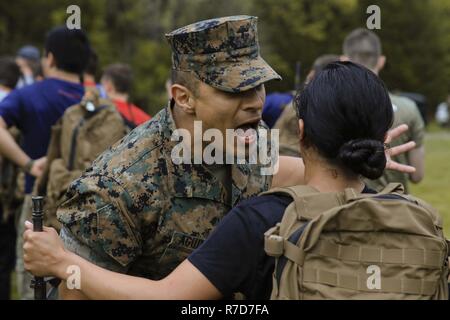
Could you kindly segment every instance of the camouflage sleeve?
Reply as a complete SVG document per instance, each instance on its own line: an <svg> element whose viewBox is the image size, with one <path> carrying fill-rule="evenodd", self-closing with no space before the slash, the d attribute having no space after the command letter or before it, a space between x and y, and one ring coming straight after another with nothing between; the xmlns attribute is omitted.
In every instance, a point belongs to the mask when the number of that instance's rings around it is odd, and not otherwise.
<svg viewBox="0 0 450 320"><path fill-rule="evenodd" d="M64 227L60 231L60 237L62 240L66 249L91 262L101 267L115 272L126 273L128 268L121 265L114 260L104 252L99 251L95 251L79 240L71 233L72 232Z"/></svg>
<svg viewBox="0 0 450 320"><path fill-rule="evenodd" d="M125 271L127 266L141 254L142 246L142 241L135 222L128 215L126 203L129 198L129 193L114 180L106 176L97 174L87 174L74 181L70 186L66 195L66 200L57 210L58 219L62 225L61 237L69 249L89 260L105 268L116 271Z"/></svg>

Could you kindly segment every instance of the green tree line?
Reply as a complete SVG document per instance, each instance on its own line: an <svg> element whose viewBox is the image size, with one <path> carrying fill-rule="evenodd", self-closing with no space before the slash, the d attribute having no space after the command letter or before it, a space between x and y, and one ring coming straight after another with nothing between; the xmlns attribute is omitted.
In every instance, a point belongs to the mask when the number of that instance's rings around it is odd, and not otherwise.
<svg viewBox="0 0 450 320"><path fill-rule="evenodd" d="M0 54L14 54L23 44L33 44L42 49L45 34L51 27L63 24L67 18L66 7L76 3L81 9L81 22L100 58L101 66L120 61L131 64L135 74L133 100L153 115L166 103L164 84L169 75L170 65L170 49L165 40L164 34L176 28L195 21L220 16L246 14L259 16L259 35L263 56L283 77L283 81L268 84L268 91L286 91L294 88L295 66L297 61L301 62L303 79L316 56L326 53L341 54L342 42L348 32L357 27L365 27L368 16L365 9L372 4L377 4L381 10L381 29L376 31L383 43L383 52L387 57L387 65L380 75L390 89L423 93L428 99L430 110L450 92L450 0L386 0L380 1L366 0L149 0L17 0L0 2Z"/></svg>

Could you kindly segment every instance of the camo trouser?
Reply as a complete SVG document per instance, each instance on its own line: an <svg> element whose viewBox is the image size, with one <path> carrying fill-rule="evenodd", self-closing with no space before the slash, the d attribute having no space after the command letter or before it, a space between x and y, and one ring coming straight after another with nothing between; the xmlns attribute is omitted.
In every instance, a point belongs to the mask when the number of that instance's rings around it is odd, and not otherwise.
<svg viewBox="0 0 450 320"><path fill-rule="evenodd" d="M30 288L30 283L33 278L31 274L24 270L23 255L23 233L25 230L24 222L27 220L31 221L32 212L32 206L31 195L26 195L24 201L24 202L19 218L17 226L16 256L16 270L17 288L18 294L20 299L27 300L34 299L34 294L33 289Z"/></svg>

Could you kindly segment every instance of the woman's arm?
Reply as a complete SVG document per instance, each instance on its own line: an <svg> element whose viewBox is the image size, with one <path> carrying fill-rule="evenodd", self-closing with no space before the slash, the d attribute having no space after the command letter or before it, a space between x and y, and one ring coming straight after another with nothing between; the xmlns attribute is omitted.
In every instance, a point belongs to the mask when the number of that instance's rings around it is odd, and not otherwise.
<svg viewBox="0 0 450 320"><path fill-rule="evenodd" d="M44 228L44 232L32 232L32 223L27 223L24 235L24 262L26 270L38 276L55 276L63 280L64 292L78 289L68 289L66 281L72 279L73 274L67 272L70 266L77 266L80 271L80 292L90 299L133 299L137 300L158 299L221 299L221 294L214 286L196 267L186 260L175 269L170 275L159 281L154 281L113 272L99 267L69 251L65 250L57 232L52 228Z"/></svg>

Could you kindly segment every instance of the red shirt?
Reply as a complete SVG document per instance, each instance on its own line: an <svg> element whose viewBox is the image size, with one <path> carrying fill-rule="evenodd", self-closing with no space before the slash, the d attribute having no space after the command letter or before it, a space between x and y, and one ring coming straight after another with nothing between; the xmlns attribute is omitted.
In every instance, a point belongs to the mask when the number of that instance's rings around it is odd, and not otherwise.
<svg viewBox="0 0 450 320"><path fill-rule="evenodd" d="M94 82L89 80L85 80L83 84L85 87L95 87L98 85Z"/></svg>
<svg viewBox="0 0 450 320"><path fill-rule="evenodd" d="M137 126L151 119L151 116L146 113L141 109L135 105L121 100L113 100L114 104L116 105L117 109L122 116L127 120L133 123Z"/></svg>

